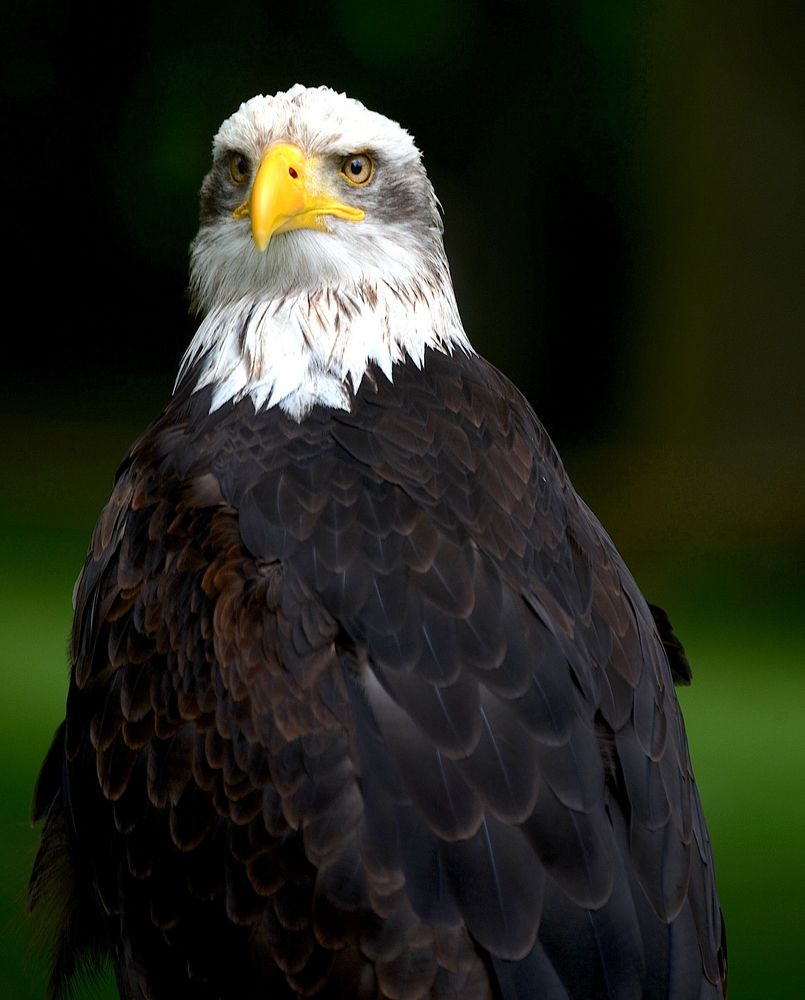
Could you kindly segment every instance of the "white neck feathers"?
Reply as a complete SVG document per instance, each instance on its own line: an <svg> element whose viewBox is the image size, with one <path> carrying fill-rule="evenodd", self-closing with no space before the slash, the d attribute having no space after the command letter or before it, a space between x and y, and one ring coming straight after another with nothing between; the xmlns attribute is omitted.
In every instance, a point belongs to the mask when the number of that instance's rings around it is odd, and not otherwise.
<svg viewBox="0 0 805 1000"><path fill-rule="evenodd" d="M450 353L457 348L469 353L472 349L461 323L446 262L433 260L429 274L401 277L372 275L350 284L326 286L314 292L296 292L265 299L253 295L214 305L206 313L181 363L177 384L193 369L197 372L196 389L212 385L211 410L249 395L256 410L276 405L299 421L317 404L346 410L370 363L375 363L390 380L394 364L409 358L421 368L427 347Z"/></svg>

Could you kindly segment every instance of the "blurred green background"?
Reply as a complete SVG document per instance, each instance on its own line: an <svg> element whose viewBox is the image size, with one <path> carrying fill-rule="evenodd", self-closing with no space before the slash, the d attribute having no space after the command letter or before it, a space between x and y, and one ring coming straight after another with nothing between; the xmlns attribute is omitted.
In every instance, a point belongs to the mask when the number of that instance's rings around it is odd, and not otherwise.
<svg viewBox="0 0 805 1000"><path fill-rule="evenodd" d="M802 560L805 553L803 361L805 306L805 12L798 3L595 0L409 3L148 3L80 12L64 4L9 2L2 11L5 209L13 272L6 288L5 359L0 421L5 469L0 496L0 662L5 694L0 709L0 996L40 998L46 973L21 901L37 837L27 820L35 773L63 711L71 588L117 463L164 400L193 327L184 296L187 246L195 231L196 198L215 129L245 98L300 82L329 84L400 121L415 135L446 212L446 240L465 324L476 347L520 384L548 427L580 492L605 523L649 598L667 608L694 664L694 686L681 692L697 774L712 835L729 936L731 999L800 997L805 991L805 694ZM112 997L109 981L78 990L77 997Z"/></svg>

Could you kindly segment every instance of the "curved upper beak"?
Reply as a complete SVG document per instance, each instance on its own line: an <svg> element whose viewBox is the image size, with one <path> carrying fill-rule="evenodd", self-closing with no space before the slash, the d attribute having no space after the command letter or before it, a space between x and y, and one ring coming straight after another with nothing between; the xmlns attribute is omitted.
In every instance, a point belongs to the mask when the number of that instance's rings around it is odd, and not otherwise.
<svg viewBox="0 0 805 1000"><path fill-rule="evenodd" d="M361 221L365 213L360 209L344 204L324 188L320 181L319 161L315 158L306 159L300 148L290 144L276 144L267 149L257 170L248 200L238 207L232 215L237 219L250 216L254 244L259 252L264 252L274 234L301 228L325 230L324 216L333 216L350 221Z"/></svg>

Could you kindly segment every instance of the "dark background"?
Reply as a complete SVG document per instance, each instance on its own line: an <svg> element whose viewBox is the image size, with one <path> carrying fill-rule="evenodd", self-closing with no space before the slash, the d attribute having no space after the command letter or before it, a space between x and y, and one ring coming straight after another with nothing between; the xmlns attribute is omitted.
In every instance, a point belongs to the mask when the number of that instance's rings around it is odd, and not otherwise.
<svg viewBox="0 0 805 1000"><path fill-rule="evenodd" d="M601 517L651 600L666 605L694 663L694 687L681 695L715 851L730 940L731 999L798 996L805 974L800 937L805 921L805 700L802 557L805 552L803 362L805 302L805 8L793 2L600 1L404 3L140 3L123 7L10 3L2 12L6 268L0 432L5 462L0 495L0 665L6 696L0 711L0 948L0 995L41 997L43 966L20 903L36 839L26 820L36 766L63 711L71 587L118 460L167 396L194 325L184 297L188 245L195 231L198 187L208 165L211 136L243 99L301 83L330 85L399 121L415 135L445 210L446 241L465 325L474 345L522 387L551 433L581 494Z"/></svg>

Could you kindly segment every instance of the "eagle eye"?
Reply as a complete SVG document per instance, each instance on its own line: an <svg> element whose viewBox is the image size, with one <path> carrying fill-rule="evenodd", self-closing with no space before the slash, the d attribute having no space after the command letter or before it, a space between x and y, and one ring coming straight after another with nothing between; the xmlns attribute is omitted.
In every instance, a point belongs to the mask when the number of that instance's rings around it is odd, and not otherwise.
<svg viewBox="0 0 805 1000"><path fill-rule="evenodd" d="M244 154L236 152L231 152L228 159L230 176L233 183L240 187L248 181L250 174L249 162Z"/></svg>
<svg viewBox="0 0 805 1000"><path fill-rule="evenodd" d="M374 169L374 165L371 157L364 153L352 154L344 159L341 166L341 173L351 184L361 186L369 182L373 175Z"/></svg>

